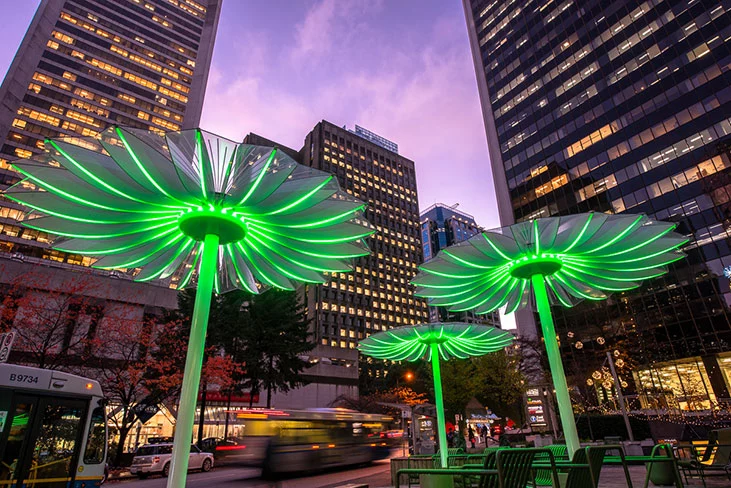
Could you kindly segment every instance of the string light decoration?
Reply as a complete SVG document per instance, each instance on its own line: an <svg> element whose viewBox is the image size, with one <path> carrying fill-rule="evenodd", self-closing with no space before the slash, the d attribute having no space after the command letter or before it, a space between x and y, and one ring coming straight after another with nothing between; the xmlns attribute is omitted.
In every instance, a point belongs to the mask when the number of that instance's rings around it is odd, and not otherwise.
<svg viewBox="0 0 731 488"><path fill-rule="evenodd" d="M532 289L538 311L568 448L572 453L579 448L579 441L550 308L551 304L567 307L573 306L581 300L603 300L611 293L629 290L640 286L641 281L665 275L669 264L682 258L684 254L677 250L689 239L673 232L675 224L654 221L642 215L591 213L538 219L484 232L441 251L436 258L420 266L420 273L411 282L417 286L415 295L430 299L430 305L447 307L451 311L473 310L478 314L486 314L504 306L507 314L531 304Z"/></svg>
<svg viewBox="0 0 731 488"><path fill-rule="evenodd" d="M212 291L242 288L254 294L267 287L292 290L300 283L326 283L325 273L351 271L350 259L370 253L364 239L375 231L362 216L365 205L341 191L334 176L299 164L276 148L238 143L197 129L164 134L112 126L98 138L77 138L77 145L63 140L45 140L45 153L30 160L17 160L12 166L26 178L4 193L6 197L33 209L24 226L61 236L52 244L55 249L96 257L95 268L134 268L136 281L145 281L180 276L179 289L197 280L197 291L176 428L169 487L184 487Z"/></svg>
<svg viewBox="0 0 731 488"><path fill-rule="evenodd" d="M376 333L361 341L358 346L361 353L380 359L416 361L422 358L430 358L433 373L441 463L441 467L447 467L447 445L440 365L440 360L447 360L451 358L464 359L474 356L480 356L511 346L513 339L512 334L494 327L479 324L459 323L431 323L412 326L406 326Z"/></svg>

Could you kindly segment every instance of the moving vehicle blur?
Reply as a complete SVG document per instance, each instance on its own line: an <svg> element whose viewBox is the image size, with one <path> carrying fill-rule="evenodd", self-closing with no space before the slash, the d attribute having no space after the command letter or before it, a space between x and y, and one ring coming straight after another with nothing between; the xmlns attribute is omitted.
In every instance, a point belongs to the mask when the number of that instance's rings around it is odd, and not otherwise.
<svg viewBox="0 0 731 488"><path fill-rule="evenodd" d="M321 408L323 409L297 410L248 409L231 411L235 416L239 438L234 445L219 445L216 449L217 454L229 451L235 452L238 460L254 466L261 466L264 476L318 470L331 467L364 464L387 457L392 449L400 446L403 435L392 429L394 421L392 417L376 414L366 414L339 408Z"/></svg>
<svg viewBox="0 0 731 488"><path fill-rule="evenodd" d="M202 450L213 454L217 464L246 464L247 458L246 445L243 439L232 437L226 439L210 437L202 440L201 443Z"/></svg>

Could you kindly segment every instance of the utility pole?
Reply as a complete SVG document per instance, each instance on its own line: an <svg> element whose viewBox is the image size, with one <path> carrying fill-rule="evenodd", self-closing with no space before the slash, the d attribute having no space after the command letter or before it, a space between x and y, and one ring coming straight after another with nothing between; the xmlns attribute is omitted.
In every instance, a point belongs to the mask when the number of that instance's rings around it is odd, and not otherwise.
<svg viewBox="0 0 731 488"><path fill-rule="evenodd" d="M623 395L621 389L621 385L618 378L615 368L614 361L611 353L608 351L606 354L608 359L610 370L613 377L618 399L620 407L628 434L630 441L634 441L634 437L632 429L630 423Z"/></svg>

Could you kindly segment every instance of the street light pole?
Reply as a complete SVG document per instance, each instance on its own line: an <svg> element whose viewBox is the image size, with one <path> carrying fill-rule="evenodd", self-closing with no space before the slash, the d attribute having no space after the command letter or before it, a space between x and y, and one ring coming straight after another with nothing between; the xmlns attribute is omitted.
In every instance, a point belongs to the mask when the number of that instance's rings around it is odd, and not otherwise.
<svg viewBox="0 0 731 488"><path fill-rule="evenodd" d="M621 390L621 386L615 369L615 365L611 354L609 351L606 353L608 360L609 364L611 373L613 377L618 399L620 407L628 435L630 441L634 441L634 437L627 411L623 395Z"/></svg>

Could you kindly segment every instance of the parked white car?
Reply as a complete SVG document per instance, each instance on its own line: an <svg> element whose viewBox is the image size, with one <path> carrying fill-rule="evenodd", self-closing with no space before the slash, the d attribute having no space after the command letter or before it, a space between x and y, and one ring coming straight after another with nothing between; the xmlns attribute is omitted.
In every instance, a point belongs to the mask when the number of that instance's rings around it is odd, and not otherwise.
<svg viewBox="0 0 731 488"><path fill-rule="evenodd" d="M162 443L160 444L147 444L138 448L133 459L130 469L130 473L137 476L141 479L147 478L151 474L160 474L166 478L169 474L173 444L171 443ZM201 452L195 445L191 445L188 470L200 470L204 472L208 472L213 468L214 460L213 454L205 452Z"/></svg>

